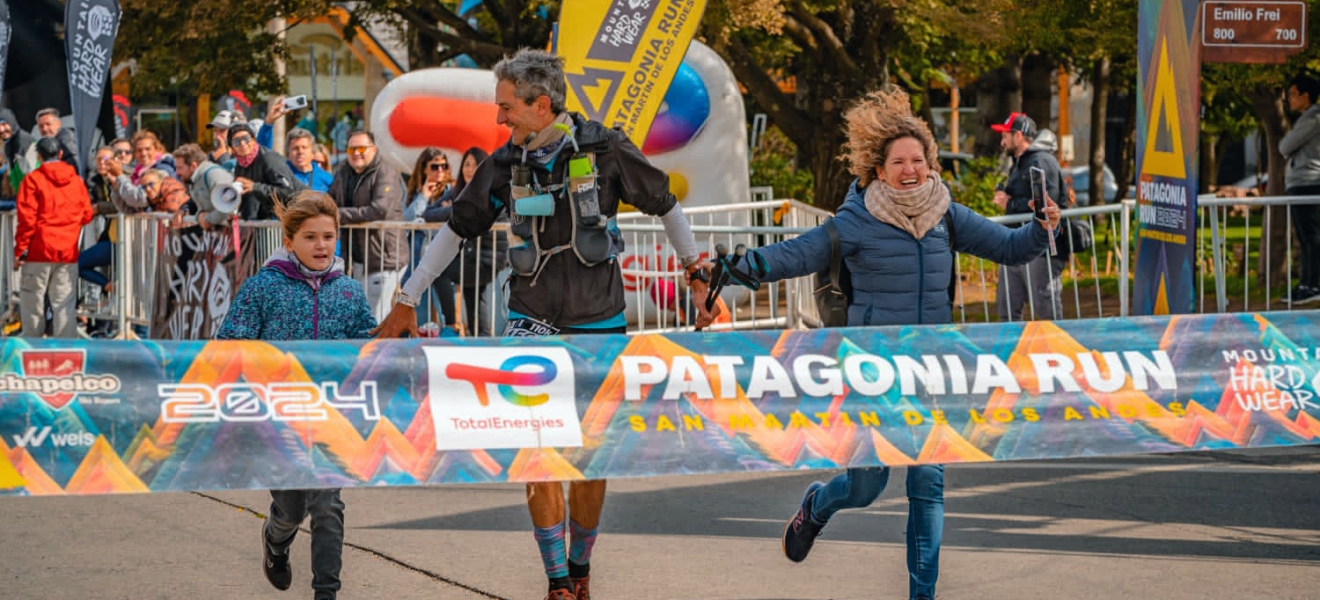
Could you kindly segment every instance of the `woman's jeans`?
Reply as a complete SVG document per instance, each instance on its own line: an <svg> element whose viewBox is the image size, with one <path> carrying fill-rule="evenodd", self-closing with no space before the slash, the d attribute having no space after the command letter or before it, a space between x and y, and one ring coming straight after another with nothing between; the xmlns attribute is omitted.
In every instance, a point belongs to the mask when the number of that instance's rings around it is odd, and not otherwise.
<svg viewBox="0 0 1320 600"><path fill-rule="evenodd" d="M910 600L919 597L934 598L938 575L944 511L943 495L944 481L944 465L939 465L907 467L906 489L909 502L906 538L908 568L910 580ZM839 509L868 507L885 489L889 476L890 468L853 468L835 478L816 492L811 504L811 518L824 524Z"/></svg>
<svg viewBox="0 0 1320 600"><path fill-rule="evenodd" d="M79 254L78 261L79 276L83 279L102 289L109 283L107 277L96 269L108 266L112 263L113 248L110 241L103 240L84 250Z"/></svg>

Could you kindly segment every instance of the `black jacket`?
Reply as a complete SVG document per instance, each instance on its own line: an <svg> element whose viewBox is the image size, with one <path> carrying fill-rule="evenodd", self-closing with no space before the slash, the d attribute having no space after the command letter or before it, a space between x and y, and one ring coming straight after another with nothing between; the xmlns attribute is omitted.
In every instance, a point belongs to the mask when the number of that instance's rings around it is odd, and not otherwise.
<svg viewBox="0 0 1320 600"><path fill-rule="evenodd" d="M614 317L624 312L625 302L622 274L617 260L602 262L590 268L582 264L573 252L561 252L548 258L533 288L533 277L513 275L510 279L509 309L561 328L593 323ZM578 144L582 150L596 152L598 175L598 189L601 215L615 217L620 202L625 201L646 214L661 217L674 207L677 201L670 192L667 174L649 163L638 148L620 131L606 128L577 114L572 114ZM449 227L468 240L485 234L508 209L511 202L511 167L521 161L521 149L508 142L480 164L474 176L455 201ZM564 193L555 194L555 216L548 218L538 236L543 250L569 243L572 230L571 213ZM553 173L539 164L529 165L542 185L554 185L564 181L569 160L574 152L573 144L565 144L553 164Z"/></svg>
<svg viewBox="0 0 1320 600"><path fill-rule="evenodd" d="M288 203L296 192L306 188L293 175L283 157L263 147L258 150L259 154L252 164L246 168L236 164L234 170L234 178L244 177L253 181L253 190L244 194L240 207L240 218L244 220L268 220L276 218L274 211L274 195L278 195L282 202Z"/></svg>
<svg viewBox="0 0 1320 600"><path fill-rule="evenodd" d="M1008 176L1002 188L1009 196L1006 214L1019 214L1033 212L1028 203L1032 197L1029 174L1029 168L1034 167L1042 169L1045 174L1046 190L1050 198L1062 208L1067 207L1068 201L1061 167L1053 154L1046 150L1028 148L1022 155L1015 159Z"/></svg>
<svg viewBox="0 0 1320 600"><path fill-rule="evenodd" d="M1032 146L1016 159L1002 188L1010 196L1005 214L1019 214L1033 212L1028 204L1032 197L1029 170L1033 166L1044 170L1046 191L1049 197L1062 209L1069 208L1070 202L1068 185L1058 161L1051 149ZM1055 258L1066 258L1071 254L1067 234L1068 220L1064 218L1061 222L1056 241L1058 252ZM1013 229L1022 224L1010 224Z"/></svg>
<svg viewBox="0 0 1320 600"><path fill-rule="evenodd" d="M340 220L343 225L381 221L402 222L405 187L399 173L378 155L361 174L356 174L347 159L338 165L328 192L340 208ZM410 251L407 231L396 228L369 231L353 230L347 237L344 248L353 263L365 264L368 273L406 268L410 263Z"/></svg>

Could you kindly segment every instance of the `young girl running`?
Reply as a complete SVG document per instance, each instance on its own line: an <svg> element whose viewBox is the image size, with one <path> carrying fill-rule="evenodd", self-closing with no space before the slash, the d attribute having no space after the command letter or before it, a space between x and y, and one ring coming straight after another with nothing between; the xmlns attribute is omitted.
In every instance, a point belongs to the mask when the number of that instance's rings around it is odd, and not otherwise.
<svg viewBox="0 0 1320 600"><path fill-rule="evenodd" d="M257 274L243 281L216 339L287 340L338 339L366 339L376 324L360 283L344 275L343 260L334 255L339 226L338 210L334 201L324 193L303 190L286 206L275 203L284 233L284 248L276 251ZM264 574L275 588L286 591L293 581L288 552L301 521L310 514L311 520L312 585L316 600L333 600L341 586L339 578L344 530L343 506L338 489L315 490L271 490L273 501L263 530Z"/></svg>

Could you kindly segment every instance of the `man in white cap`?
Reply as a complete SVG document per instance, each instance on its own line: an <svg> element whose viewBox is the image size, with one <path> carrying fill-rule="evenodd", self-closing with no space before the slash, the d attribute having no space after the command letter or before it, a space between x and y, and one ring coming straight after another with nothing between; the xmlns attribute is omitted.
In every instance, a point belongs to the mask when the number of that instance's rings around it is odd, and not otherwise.
<svg viewBox="0 0 1320 600"><path fill-rule="evenodd" d="M213 148L209 155L210 161L219 165L224 165L227 161L231 161L233 157L228 145L228 131L234 121L234 113L229 110L220 110L206 128L212 132L213 140Z"/></svg>

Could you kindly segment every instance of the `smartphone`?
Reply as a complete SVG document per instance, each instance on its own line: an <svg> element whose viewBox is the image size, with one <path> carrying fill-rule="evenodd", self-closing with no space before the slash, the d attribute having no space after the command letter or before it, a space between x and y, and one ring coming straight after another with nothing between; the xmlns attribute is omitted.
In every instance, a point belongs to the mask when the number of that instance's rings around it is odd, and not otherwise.
<svg viewBox="0 0 1320 600"><path fill-rule="evenodd" d="M1046 221L1045 211L1046 203L1045 173L1043 169L1036 167L1030 167L1029 172L1030 184L1035 216L1039 220Z"/></svg>
<svg viewBox="0 0 1320 600"><path fill-rule="evenodd" d="M1045 212L1047 192L1045 182L1045 173L1043 169L1036 167L1031 167L1029 171L1030 186L1034 209L1033 208L1035 218L1048 224L1048 219ZM1057 245L1052 231L1050 231L1049 256L1057 256Z"/></svg>
<svg viewBox="0 0 1320 600"><path fill-rule="evenodd" d="M286 111L292 111L307 108L308 104L307 97L306 95L298 95L287 98L283 101L283 106Z"/></svg>

